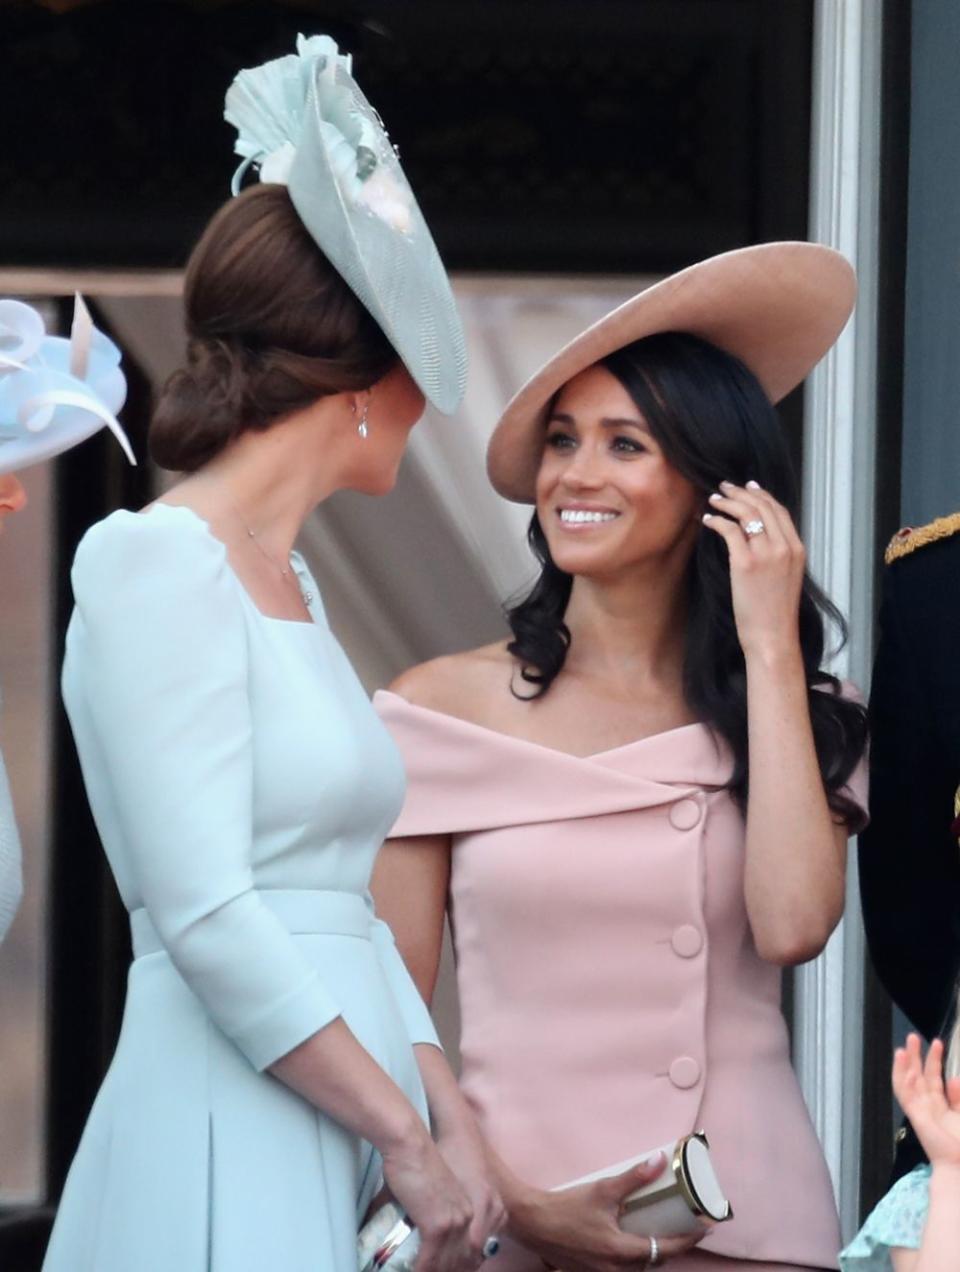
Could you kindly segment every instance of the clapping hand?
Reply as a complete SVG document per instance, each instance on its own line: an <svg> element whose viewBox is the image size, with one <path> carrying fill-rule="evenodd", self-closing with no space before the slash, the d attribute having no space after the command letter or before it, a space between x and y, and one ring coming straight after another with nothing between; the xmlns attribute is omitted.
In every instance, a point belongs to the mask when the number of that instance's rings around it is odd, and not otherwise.
<svg viewBox="0 0 960 1272"><path fill-rule="evenodd" d="M910 1033L904 1047L897 1049L894 1057L892 1079L894 1092L932 1165L943 1164L960 1165L960 1078L954 1077L943 1082L943 1042L937 1038L931 1043L925 1062L921 1059L921 1043L918 1034Z"/></svg>

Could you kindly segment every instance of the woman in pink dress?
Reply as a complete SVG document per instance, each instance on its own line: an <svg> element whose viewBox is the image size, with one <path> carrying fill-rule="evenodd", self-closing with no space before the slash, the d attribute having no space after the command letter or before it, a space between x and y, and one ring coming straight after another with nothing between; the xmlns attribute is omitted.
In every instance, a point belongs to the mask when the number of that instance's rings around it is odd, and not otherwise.
<svg viewBox="0 0 960 1272"><path fill-rule="evenodd" d="M843 621L806 573L789 454L772 404L798 384L835 341L852 308L855 285L850 265L826 247L773 243L706 261L637 296L562 350L512 399L491 441L488 472L504 497L536 505L529 538L542 570L530 595L509 611L511 640L428 663L404 674L377 704L409 767L408 801L377 867L375 894L423 995L433 995L445 911L452 919L462 1017L462 1087L482 1126L512 1220L502 1271L609 1272L670 1261L675 1272L834 1268L840 1239L830 1178L792 1069L780 1004L781 969L816 957L842 915L847 837L865 820L863 706L824 669L824 619ZM620 1201L637 1186L634 1172L559 1194L553 1188L700 1128L706 1128L735 1218L709 1231L700 1244L627 1235L617 1225Z"/></svg>

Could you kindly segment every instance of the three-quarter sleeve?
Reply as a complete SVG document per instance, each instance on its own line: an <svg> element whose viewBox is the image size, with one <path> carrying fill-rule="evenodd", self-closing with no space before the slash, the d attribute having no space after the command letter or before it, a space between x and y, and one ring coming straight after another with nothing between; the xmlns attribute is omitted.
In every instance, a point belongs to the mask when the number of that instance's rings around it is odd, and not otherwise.
<svg viewBox="0 0 960 1272"><path fill-rule="evenodd" d="M253 792L247 637L239 585L228 568L224 546L184 516L117 514L90 530L78 550L72 575L76 607L68 635L63 690L89 788L97 782L119 835L130 886L140 899L173 963L217 1024L258 1069L264 1069L341 1014L337 998L301 954L281 921L263 904L254 885L252 856Z"/></svg>
<svg viewBox="0 0 960 1272"><path fill-rule="evenodd" d="M430 1044L442 1049L431 1015L396 946L395 939L389 925L375 915L373 899L368 891L366 900L372 919L371 933L381 966L401 1015L411 1044Z"/></svg>

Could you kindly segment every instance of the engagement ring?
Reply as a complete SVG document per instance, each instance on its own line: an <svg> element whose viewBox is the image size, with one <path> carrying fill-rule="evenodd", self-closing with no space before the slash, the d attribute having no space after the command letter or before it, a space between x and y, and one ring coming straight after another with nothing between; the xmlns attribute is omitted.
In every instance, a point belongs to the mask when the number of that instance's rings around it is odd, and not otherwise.
<svg viewBox="0 0 960 1272"><path fill-rule="evenodd" d="M743 532L746 537L751 538L765 533L766 529L764 522L759 519L753 519L744 524L743 528Z"/></svg>

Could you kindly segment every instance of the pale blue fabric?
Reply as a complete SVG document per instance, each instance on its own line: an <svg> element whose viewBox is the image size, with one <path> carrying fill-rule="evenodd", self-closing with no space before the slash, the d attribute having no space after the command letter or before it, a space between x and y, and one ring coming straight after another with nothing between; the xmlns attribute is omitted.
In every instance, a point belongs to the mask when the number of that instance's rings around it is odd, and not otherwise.
<svg viewBox="0 0 960 1272"><path fill-rule="evenodd" d="M450 283L432 237L382 122L352 77L352 62L329 36L298 37L297 52L239 72L225 97L225 119L239 130L234 150L245 159L235 182L250 163L259 164L261 181L285 184L298 215L318 246L375 320L428 400L440 411L450 415L460 406L466 386L467 357L466 342Z"/></svg>
<svg viewBox="0 0 960 1272"><path fill-rule="evenodd" d="M875 1207L852 1242L840 1255L841 1272L891 1272L892 1266L890 1251L895 1248L919 1250L928 1211L931 1168L925 1165L916 1168L897 1182Z"/></svg>
<svg viewBox="0 0 960 1272"><path fill-rule="evenodd" d="M0 754L0 942L4 940L22 899L22 882L21 849L10 789L2 754Z"/></svg>
<svg viewBox="0 0 960 1272"><path fill-rule="evenodd" d="M402 762L324 618L316 587L299 558L295 565L312 600L313 624L267 618L258 611L230 568L224 548L191 511L158 504L145 515L118 512L87 532L72 569L76 607L68 631L63 690L94 815L121 893L133 919L134 953L121 1038L71 1170L44 1267L46 1272L233 1272L345 1270L355 1266L357 1222L377 1182L381 1163L374 1152L262 1070L339 1015L427 1117L412 1042L437 1043L430 1017L400 959L388 929L373 916L367 888L375 853L404 800Z"/></svg>
<svg viewBox="0 0 960 1272"><path fill-rule="evenodd" d="M83 299L76 294L70 339L47 335L43 318L37 309L13 298L0 298L0 474L12 472L55 457L86 439L106 425L118 440L130 464L137 463L129 442L115 414L125 401L126 387L119 347L95 327Z"/></svg>

